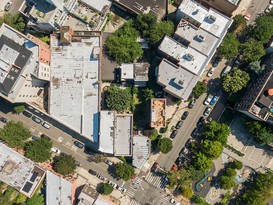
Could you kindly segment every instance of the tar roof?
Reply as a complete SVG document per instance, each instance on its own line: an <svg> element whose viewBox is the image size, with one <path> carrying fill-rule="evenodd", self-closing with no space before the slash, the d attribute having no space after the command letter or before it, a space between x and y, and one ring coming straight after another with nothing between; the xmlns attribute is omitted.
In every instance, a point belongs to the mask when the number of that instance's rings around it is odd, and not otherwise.
<svg viewBox="0 0 273 205"><path fill-rule="evenodd" d="M66 44L61 46L58 37L54 35L51 36L51 73L50 106L50 114L55 118L84 136L90 140L97 142L98 141L99 101L99 88L100 58L99 54L100 46L100 36L84 36L85 32L79 32L79 36L76 37L74 31L73 39L71 44Z"/></svg>
<svg viewBox="0 0 273 205"><path fill-rule="evenodd" d="M133 160L132 165L140 169L142 168L146 161L149 157L150 153L150 149L151 143L150 145L150 140L148 137L142 136L134 136L133 139Z"/></svg>
<svg viewBox="0 0 273 205"><path fill-rule="evenodd" d="M177 97L181 99L188 99L191 93L193 88L196 84L199 78L199 77L184 69L175 65L164 59L163 59L160 64L158 70L158 83L162 85L166 91Z"/></svg>

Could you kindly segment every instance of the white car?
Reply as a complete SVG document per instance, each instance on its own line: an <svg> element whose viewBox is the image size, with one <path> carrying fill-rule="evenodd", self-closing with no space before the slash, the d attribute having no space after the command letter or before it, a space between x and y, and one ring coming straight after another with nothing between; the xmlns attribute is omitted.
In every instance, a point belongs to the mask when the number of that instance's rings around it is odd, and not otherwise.
<svg viewBox="0 0 273 205"><path fill-rule="evenodd" d="M211 67L207 74L208 77L211 77L212 76L215 69L215 67Z"/></svg>
<svg viewBox="0 0 273 205"><path fill-rule="evenodd" d="M266 13L266 14L270 12L273 7L273 5L268 5L265 10L264 13Z"/></svg>
<svg viewBox="0 0 273 205"><path fill-rule="evenodd" d="M114 188L117 188L118 185L115 183L109 180L108 183L109 184Z"/></svg>
<svg viewBox="0 0 273 205"><path fill-rule="evenodd" d="M179 205L181 204L174 199L171 199L170 202L171 204L175 205Z"/></svg>
<svg viewBox="0 0 273 205"><path fill-rule="evenodd" d="M212 93L211 95L210 93L205 100L204 103L204 105L208 105L212 99L213 97Z"/></svg>
<svg viewBox="0 0 273 205"><path fill-rule="evenodd" d="M51 152L58 154L62 153L61 152L58 148L54 147L52 147L51 150Z"/></svg>
<svg viewBox="0 0 273 205"><path fill-rule="evenodd" d="M273 5L273 0L270 0L269 4Z"/></svg>
<svg viewBox="0 0 273 205"><path fill-rule="evenodd" d="M119 185L117 189L122 193L124 193L128 190L120 186Z"/></svg>

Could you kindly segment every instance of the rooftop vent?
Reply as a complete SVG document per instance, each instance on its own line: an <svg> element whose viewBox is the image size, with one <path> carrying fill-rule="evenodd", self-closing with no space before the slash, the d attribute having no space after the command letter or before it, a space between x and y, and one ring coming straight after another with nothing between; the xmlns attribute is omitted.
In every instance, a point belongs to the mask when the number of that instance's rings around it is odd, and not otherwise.
<svg viewBox="0 0 273 205"><path fill-rule="evenodd" d="M194 56L191 54L187 53L185 57L188 58L186 59L190 61L194 60Z"/></svg>
<svg viewBox="0 0 273 205"><path fill-rule="evenodd" d="M197 35L196 37L199 41L203 42L205 39L205 37L201 35Z"/></svg>
<svg viewBox="0 0 273 205"><path fill-rule="evenodd" d="M208 18L213 22L215 22L216 21L216 17L212 15L209 15Z"/></svg>

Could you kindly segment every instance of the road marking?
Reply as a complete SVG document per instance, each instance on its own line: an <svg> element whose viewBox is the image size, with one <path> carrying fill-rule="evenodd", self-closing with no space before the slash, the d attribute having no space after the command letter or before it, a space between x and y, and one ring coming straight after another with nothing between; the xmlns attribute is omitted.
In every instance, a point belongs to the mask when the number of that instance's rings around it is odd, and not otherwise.
<svg viewBox="0 0 273 205"><path fill-rule="evenodd" d="M36 131L34 127L33 129L31 126L30 131L33 133Z"/></svg>
<svg viewBox="0 0 273 205"><path fill-rule="evenodd" d="M71 143L67 141L65 144L67 145L65 146L71 147L72 144Z"/></svg>
<svg viewBox="0 0 273 205"><path fill-rule="evenodd" d="M62 143L64 139L63 137L59 136L58 139L59 142Z"/></svg>

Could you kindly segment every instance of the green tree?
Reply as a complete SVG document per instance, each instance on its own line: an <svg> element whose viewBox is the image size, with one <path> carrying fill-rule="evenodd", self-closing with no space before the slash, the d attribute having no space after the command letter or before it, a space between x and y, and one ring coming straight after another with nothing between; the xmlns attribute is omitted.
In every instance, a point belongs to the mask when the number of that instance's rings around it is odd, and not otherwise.
<svg viewBox="0 0 273 205"><path fill-rule="evenodd" d="M152 89L146 88L143 90L143 96L145 99L147 101L153 98L154 98L154 91Z"/></svg>
<svg viewBox="0 0 273 205"><path fill-rule="evenodd" d="M205 202L207 201L203 198L197 195L194 195L191 199L192 201L198 205L211 205L207 202Z"/></svg>
<svg viewBox="0 0 273 205"><path fill-rule="evenodd" d="M21 113L25 110L25 106L21 105L19 106L14 107L14 109L13 109L16 114L20 114Z"/></svg>
<svg viewBox="0 0 273 205"><path fill-rule="evenodd" d="M123 63L129 63L134 62L139 58L142 56L143 51L140 44L136 42L138 35L139 37L139 32L134 28L131 21L127 22L125 25L114 33L114 34L110 36L106 39L106 43L107 53L112 57L120 64Z"/></svg>
<svg viewBox="0 0 273 205"><path fill-rule="evenodd" d="M130 94L130 93L123 89L121 89L115 86L110 86L106 91L106 100L105 98L107 108L111 110L115 110L118 112L123 112L129 109L131 104L132 98L132 97Z"/></svg>
<svg viewBox="0 0 273 205"><path fill-rule="evenodd" d="M106 160L106 155L104 154L96 154L92 155L92 161L97 162L95 163L99 163L102 162Z"/></svg>
<svg viewBox="0 0 273 205"><path fill-rule="evenodd" d="M169 152L169 150L170 152L173 146L172 143L172 140L168 138L163 138L159 140L158 145L161 152L165 154Z"/></svg>
<svg viewBox="0 0 273 205"><path fill-rule="evenodd" d="M257 121L251 120L246 123L247 127L248 125L249 131L252 135L255 141L262 145L269 144L273 142L273 132L271 127L264 123Z"/></svg>
<svg viewBox="0 0 273 205"><path fill-rule="evenodd" d="M130 165L129 164L120 162L115 165L115 170L117 175L121 178L126 181L133 177L135 175L134 168Z"/></svg>
<svg viewBox="0 0 273 205"><path fill-rule="evenodd" d="M156 129L152 129L149 135L149 137L151 140L155 140L158 136L158 131Z"/></svg>
<svg viewBox="0 0 273 205"><path fill-rule="evenodd" d="M257 41L253 39L251 39L246 42L247 43L241 44L240 48L242 56L242 60L246 62L258 61L266 53L262 43Z"/></svg>
<svg viewBox="0 0 273 205"><path fill-rule="evenodd" d="M30 205L44 205L44 196L41 194L36 194L34 195L30 198L27 199L27 203L25 204Z"/></svg>
<svg viewBox="0 0 273 205"><path fill-rule="evenodd" d="M233 176L233 178L232 178L228 176L221 176L220 179L219 183L220 183L221 188L226 189L224 190L228 190L232 188L236 185L236 183Z"/></svg>
<svg viewBox="0 0 273 205"><path fill-rule="evenodd" d="M250 62L248 66L249 69L258 75L259 75L264 71L265 67L263 64L261 67L260 61L252 61L254 62Z"/></svg>
<svg viewBox="0 0 273 205"><path fill-rule="evenodd" d="M53 162L53 167L54 171L55 171L63 175L67 175L71 174L75 171L76 167L75 162L75 158L73 156L65 154L63 154L63 153L59 156L54 157Z"/></svg>
<svg viewBox="0 0 273 205"><path fill-rule="evenodd" d="M231 94L235 93L247 86L248 81L249 83L250 78L249 74L244 71L239 69L234 69L236 70L231 71L231 73L224 76L222 84L223 84L223 89L227 92Z"/></svg>
<svg viewBox="0 0 273 205"><path fill-rule="evenodd" d="M252 30L252 37L256 39L258 41L262 43L267 43L271 38L273 34L273 26L272 24L273 20L273 16L269 16L265 15L266 16L261 16L255 19L255 25L253 29Z"/></svg>
<svg viewBox="0 0 273 205"><path fill-rule="evenodd" d="M198 81L195 87L194 86L192 93L193 91L193 94L195 97L196 98L200 97L201 95L207 92L207 85L203 82Z"/></svg>
<svg viewBox="0 0 273 205"><path fill-rule="evenodd" d="M212 160L205 156L202 152L197 152L199 153L195 153L193 156L194 165L196 169L206 171L210 170L212 168L213 164Z"/></svg>
<svg viewBox="0 0 273 205"><path fill-rule="evenodd" d="M243 15L239 15L241 14L237 15L233 18L233 22L229 30L231 32L236 34L242 32L240 31L244 30L247 24L246 20Z"/></svg>
<svg viewBox="0 0 273 205"><path fill-rule="evenodd" d="M205 154L208 158L215 159L219 157L222 153L223 149L223 147L222 143L218 141L204 140L201 144L201 149L200 147L201 152Z"/></svg>
<svg viewBox="0 0 273 205"><path fill-rule="evenodd" d="M191 197L195 194L194 193L191 187L187 185L182 185L180 188L181 193L184 197L189 198L193 198Z"/></svg>
<svg viewBox="0 0 273 205"><path fill-rule="evenodd" d="M235 35L231 33L228 33L223 40L219 48L218 47L218 52L220 56L228 60L230 60L234 58L238 53L238 49L240 44Z"/></svg>
<svg viewBox="0 0 273 205"><path fill-rule="evenodd" d="M174 26L173 22L169 21L160 21L160 22L156 24L151 28L150 29L148 40L149 45L153 47L157 46L158 44L162 39L165 35L170 36L174 33Z"/></svg>
<svg viewBox="0 0 273 205"><path fill-rule="evenodd" d="M230 166L231 168L239 170L243 168L243 163L239 161L236 160L232 162L231 161Z"/></svg>
<svg viewBox="0 0 273 205"><path fill-rule="evenodd" d="M21 32L23 32L26 24L24 19L20 13L18 13L14 14L14 15L10 13L5 13L3 17L0 17L0 26L4 23L12 27Z"/></svg>
<svg viewBox="0 0 273 205"><path fill-rule="evenodd" d="M206 124L204 134L204 138L208 140L214 141L218 141L222 143L222 145L225 145L227 143L227 139L230 134L230 130L228 126L229 125L227 125L223 123L219 123L215 121L211 121L210 123Z"/></svg>
<svg viewBox="0 0 273 205"><path fill-rule="evenodd" d="M46 138L39 138L38 140L30 141L26 143L25 152L26 150L26 156L35 162L43 162L48 160L51 158L51 154L50 150L52 146L52 141Z"/></svg>
<svg viewBox="0 0 273 205"><path fill-rule="evenodd" d="M138 15L135 21L134 22L136 28L141 34L145 36L149 35L150 28L154 27L157 22L156 16L150 13L146 13L148 14L142 14Z"/></svg>
<svg viewBox="0 0 273 205"><path fill-rule="evenodd" d="M27 199L28 198L24 195L20 193L17 197L16 200L16 202L14 203L19 204L25 204L25 203Z"/></svg>
<svg viewBox="0 0 273 205"><path fill-rule="evenodd" d="M22 148L20 149L24 148L25 142L25 140L31 137L31 133L28 129L24 127L22 122L18 122L10 121L2 128L4 129L0 129L0 138L3 140L11 147Z"/></svg>
<svg viewBox="0 0 273 205"><path fill-rule="evenodd" d="M99 184L99 186L98 190L100 194L105 195L110 195L113 191L114 190L113 186L109 185L111 184L105 183L101 183L103 184Z"/></svg>

